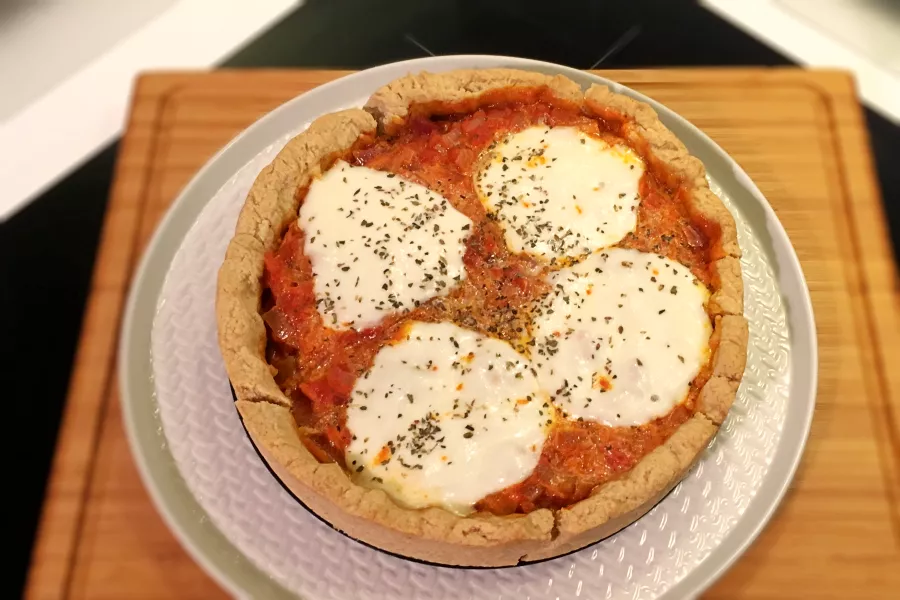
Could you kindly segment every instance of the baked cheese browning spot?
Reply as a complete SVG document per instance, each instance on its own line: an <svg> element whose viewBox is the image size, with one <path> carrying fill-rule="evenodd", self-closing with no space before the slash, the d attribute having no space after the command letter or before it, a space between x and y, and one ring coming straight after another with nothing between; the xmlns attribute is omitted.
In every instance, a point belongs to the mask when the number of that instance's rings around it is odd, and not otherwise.
<svg viewBox="0 0 900 600"><path fill-rule="evenodd" d="M507 245L516 252L525 252L555 264L559 259L575 259L617 242L635 228L639 182L644 170L643 161L627 146L613 146L574 127L532 127L508 136L489 150L491 158L477 175L476 182L482 201L504 228Z"/></svg>
<svg viewBox="0 0 900 600"><path fill-rule="evenodd" d="M611 426L629 426L640 425L665 415L686 398L691 382L708 361L711 321L704 308L710 296L703 284L696 281L689 269L663 257L626 249L615 248L591 256L580 264L553 273L549 277L553 290L537 310L533 358L541 385L550 391L554 401L569 416L598 422ZM645 263L659 271L658 276L634 266ZM658 281L658 287L651 287L651 279Z"/></svg>
<svg viewBox="0 0 900 600"><path fill-rule="evenodd" d="M411 323L400 340L381 349L367 375L356 380L347 409L347 426L355 437L346 449L346 464L357 464L358 480L381 487L403 504L412 507L441 506L461 514L471 512L477 500L525 479L536 465L554 417L547 395L540 390L535 377L528 371L529 362L507 344L446 323Z"/></svg>
<svg viewBox="0 0 900 600"><path fill-rule="evenodd" d="M471 221L457 210L444 198L422 186L391 174L363 167L353 167L339 160L330 170L311 184L299 212L299 225L306 234L305 253L312 265L317 307L326 324L335 329L363 329L375 325L388 313L409 311L431 297L445 295L466 276L463 260L466 239L471 231Z"/></svg>

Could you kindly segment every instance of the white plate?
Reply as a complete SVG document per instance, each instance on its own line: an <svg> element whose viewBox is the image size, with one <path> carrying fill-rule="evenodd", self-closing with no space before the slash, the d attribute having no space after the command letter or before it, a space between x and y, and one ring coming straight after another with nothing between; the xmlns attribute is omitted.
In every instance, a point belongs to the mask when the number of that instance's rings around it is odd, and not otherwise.
<svg viewBox="0 0 900 600"><path fill-rule="evenodd" d="M450 56L395 63L357 73L318 88L281 106L237 137L197 174L164 218L140 266L126 309L120 349L123 410L131 447L148 490L173 531L196 560L233 594L254 597L352 598L647 598L691 596L708 587L748 546L768 520L786 490L804 446L814 407L817 361L814 323L809 296L795 253L768 203L742 170L704 134L665 107L625 87L573 69L525 59L479 56ZM584 85L598 81L655 106L662 119L707 166L711 185L735 216L744 257L745 311L751 327L747 370L731 414L695 469L650 513L615 536L569 556L518 568L477 570L434 567L390 556L348 539L311 515L280 486L254 451L236 413L216 341L214 306L215 276L251 181L289 138L320 114L362 103L377 87L411 71L504 66L564 74Z"/></svg>

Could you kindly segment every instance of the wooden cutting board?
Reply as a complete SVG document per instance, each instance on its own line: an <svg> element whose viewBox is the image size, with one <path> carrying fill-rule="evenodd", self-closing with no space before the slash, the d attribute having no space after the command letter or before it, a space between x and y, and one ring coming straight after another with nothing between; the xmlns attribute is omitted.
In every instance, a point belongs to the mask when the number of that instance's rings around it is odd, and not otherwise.
<svg viewBox="0 0 900 600"><path fill-rule="evenodd" d="M804 459L790 493L774 519L743 558L707 593L710 598L883 598L900 593L900 297L863 120L851 77L843 73L784 69L600 71L664 103L703 129L741 164L770 200L798 252L815 306L820 354L820 377L816 416ZM346 73L332 71L225 71L221 72L148 74L138 79L118 164L26 594L33 599L215 598L226 595L185 553L154 510L136 472L122 428L116 377L116 342L123 300L137 260L160 217L187 181L221 146L263 114L296 95Z"/></svg>

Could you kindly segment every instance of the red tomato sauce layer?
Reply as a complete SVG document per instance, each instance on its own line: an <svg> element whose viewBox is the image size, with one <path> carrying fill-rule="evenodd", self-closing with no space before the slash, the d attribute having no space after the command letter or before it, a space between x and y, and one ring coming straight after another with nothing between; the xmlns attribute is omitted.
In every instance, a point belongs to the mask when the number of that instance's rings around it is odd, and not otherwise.
<svg viewBox="0 0 900 600"><path fill-rule="evenodd" d="M548 268L528 256L508 251L501 228L489 216L476 193L473 177L483 151L507 134L533 126L573 126L612 143L620 143L624 118L603 119L583 114L578 107L553 100L544 92L531 90L495 93L487 104L473 111L467 106L440 107L447 116L427 117L414 109L406 123L391 136L381 136L349 151L344 158L351 163L394 173L439 192L474 223L464 259L468 277L445 297L431 299L407 314L387 316L378 326L360 331L336 331L326 326L316 308L311 265L304 253L304 234L294 222L287 230L280 246L265 257L263 316L269 331L267 355L281 389L293 400L295 416L303 442L319 460L344 463L343 455L351 436L346 426L346 409L355 380L370 368L378 351L400 333L402 325L411 320L451 322L509 342L521 350L528 339L531 305L550 290L543 280ZM692 383L686 402L663 417L637 427L616 427L565 419L557 420L545 444L537 467L527 479L483 499L476 507L497 514L524 513L540 508L562 508L587 497L595 487L624 473L671 435L692 413L696 396L709 375L705 368ZM652 167L641 177L637 229L618 245L661 254L687 266L709 286L709 241L701 224L693 222L680 198L682 191L662 183L674 179Z"/></svg>

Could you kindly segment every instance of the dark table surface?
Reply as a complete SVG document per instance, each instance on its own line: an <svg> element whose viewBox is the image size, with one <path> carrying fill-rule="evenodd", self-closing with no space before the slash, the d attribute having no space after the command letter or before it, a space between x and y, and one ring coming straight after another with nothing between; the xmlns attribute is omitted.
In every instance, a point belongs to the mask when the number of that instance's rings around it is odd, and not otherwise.
<svg viewBox="0 0 900 600"><path fill-rule="evenodd" d="M654 67L791 65L788 59L691 2L557 0L553 2L494 0L445 0L437 3L414 0L310 0L221 64L233 68L278 67L362 69L382 63L434 54L499 54L535 58L581 68L647 68ZM3 584L3 598L21 594L62 411L116 156L117 143L113 143L0 226L0 297L6 406L8 461L13 473L6 480L16 484L6 522L12 524L10 575ZM900 242L900 128L870 110L865 112L895 252Z"/></svg>

